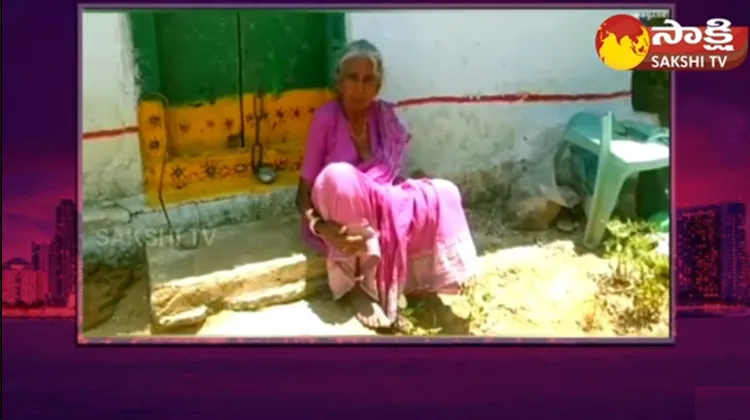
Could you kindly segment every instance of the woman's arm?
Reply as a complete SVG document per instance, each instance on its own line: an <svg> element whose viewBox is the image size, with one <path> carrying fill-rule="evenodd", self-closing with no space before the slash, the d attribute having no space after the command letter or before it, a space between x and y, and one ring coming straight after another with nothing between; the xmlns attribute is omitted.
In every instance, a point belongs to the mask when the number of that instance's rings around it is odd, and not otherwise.
<svg viewBox="0 0 750 420"><path fill-rule="evenodd" d="M323 220L315 208L312 202L311 197L312 184L307 181L302 177L300 177L296 198L296 205L301 219L307 220L311 217L319 219L315 224L313 233L332 241L340 247L343 239L345 245L349 245L357 249L360 241L355 242L351 238L347 239L347 235L342 232L341 226L333 222L329 221Z"/></svg>
<svg viewBox="0 0 750 420"><path fill-rule="evenodd" d="M330 130L330 108L325 105L314 112L309 132L304 156L300 171L300 178L296 198L296 206L300 217L304 220L309 218L311 209L313 217L320 218L319 214L313 205L311 193L316 178L325 166L328 142L326 138ZM330 236L338 233L341 228L336 224L322 220L315 225L315 233L325 236Z"/></svg>
<svg viewBox="0 0 750 420"><path fill-rule="evenodd" d="M324 105L316 110L312 117L302 163L300 170L300 178L296 198L296 206L301 218L305 219L309 210L314 210L311 197L311 192L313 184L317 176L322 170L324 166L327 153L327 144L326 137L328 136L330 119L327 107Z"/></svg>
<svg viewBox="0 0 750 420"><path fill-rule="evenodd" d="M302 177L299 178L298 188L296 196L296 206L300 216L303 219L307 218L308 211L313 210L315 216L319 217L319 215L315 209L312 203L311 196L312 184L307 181Z"/></svg>

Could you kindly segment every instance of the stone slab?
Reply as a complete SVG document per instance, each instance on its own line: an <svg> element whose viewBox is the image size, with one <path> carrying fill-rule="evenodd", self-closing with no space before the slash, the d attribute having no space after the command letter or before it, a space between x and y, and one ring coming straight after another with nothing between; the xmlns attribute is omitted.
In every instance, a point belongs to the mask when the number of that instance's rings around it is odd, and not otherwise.
<svg viewBox="0 0 750 420"><path fill-rule="evenodd" d="M210 229L199 229L190 233L199 245L193 249L179 249L171 237L161 237L146 248L150 283L152 314L158 324L162 318L174 316L204 306L213 311L223 310L229 300L257 292L272 289L289 283L318 279L325 275L325 260L311 253L301 241L296 218L233 225Z"/></svg>
<svg viewBox="0 0 750 420"><path fill-rule="evenodd" d="M156 326L160 329L166 329L164 330L187 327L199 324L209 317L210 310L205 306L200 306L175 315L164 316L157 320Z"/></svg>
<svg viewBox="0 0 750 420"><path fill-rule="evenodd" d="M328 283L327 278L323 277L315 279L307 280L305 279L275 287L269 289L265 289L253 292L233 298L227 299L224 306L227 310L240 311L252 311L261 309L269 306L283 304L303 299L308 297L325 293L328 289Z"/></svg>

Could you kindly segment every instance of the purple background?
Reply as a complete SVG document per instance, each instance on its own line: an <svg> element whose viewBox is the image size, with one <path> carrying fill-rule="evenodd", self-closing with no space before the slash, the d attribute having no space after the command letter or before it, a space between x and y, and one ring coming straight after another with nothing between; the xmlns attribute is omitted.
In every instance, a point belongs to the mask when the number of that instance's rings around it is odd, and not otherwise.
<svg viewBox="0 0 750 420"><path fill-rule="evenodd" d="M718 318L714 319L678 319L676 346L631 348L601 347L573 348L429 347L203 348L77 348L74 320L3 320L2 349L2 419L70 417L147 418L265 418L277 416L346 415L368 418L392 413L398 415L528 418L694 418L696 387L750 385L750 318ZM53 227L52 211L58 199L75 197L77 169L77 7L72 0L5 1L2 12L2 82L3 260L17 256L28 258L29 241L47 238ZM745 91L750 82L750 62L727 73L679 73L677 79L674 201L680 207L734 200L750 203L750 164L750 102ZM712 17L727 17L737 25L749 25L737 17L750 15L737 0L679 1L676 17L684 25L700 25ZM727 387L701 393L701 407L720 404L726 412L748 419L748 404L739 405L743 394ZM712 419L711 414L701 413L701 419Z"/></svg>

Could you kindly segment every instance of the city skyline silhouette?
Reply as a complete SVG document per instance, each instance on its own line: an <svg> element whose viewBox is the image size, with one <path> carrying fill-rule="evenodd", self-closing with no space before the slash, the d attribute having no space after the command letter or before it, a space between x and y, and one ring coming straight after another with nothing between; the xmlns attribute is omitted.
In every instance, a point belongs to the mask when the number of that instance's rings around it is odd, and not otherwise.
<svg viewBox="0 0 750 420"><path fill-rule="evenodd" d="M77 280L78 242L78 207L74 200L67 198L61 199L50 213L55 229L44 239L30 240L27 245L31 258L9 255L3 252L3 278L2 282L3 298L3 307L23 305L48 306L70 306L70 295L75 292Z"/></svg>
<svg viewBox="0 0 750 420"><path fill-rule="evenodd" d="M685 306L720 303L725 304L750 304L750 264L747 247L747 204L738 202L729 202L712 205L677 209L674 226L677 235L676 254L673 259L672 271L677 293L677 305Z"/></svg>

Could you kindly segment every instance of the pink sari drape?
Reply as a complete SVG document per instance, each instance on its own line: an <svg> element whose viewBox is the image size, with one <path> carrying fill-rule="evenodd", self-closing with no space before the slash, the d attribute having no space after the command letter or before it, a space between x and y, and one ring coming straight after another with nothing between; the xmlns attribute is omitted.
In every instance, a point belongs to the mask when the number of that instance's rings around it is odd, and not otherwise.
<svg viewBox="0 0 750 420"><path fill-rule="evenodd" d="M460 201L460 196L456 187L447 181L422 179L401 179L399 175L410 138L410 134L397 115L393 105L378 100L370 110L371 138L373 157L370 161L353 164L349 162L325 162L322 169L314 178L312 197L313 204L324 219L333 221L347 227L350 232L360 232L368 238L366 251L356 256L341 255L333 248L326 245L329 279L335 299L345 294L358 282L378 302L392 321L397 315L399 297L403 292L440 291L458 285L473 274L476 254ZM343 113L339 108L330 110L340 118ZM335 141L352 141L344 137Z"/></svg>

